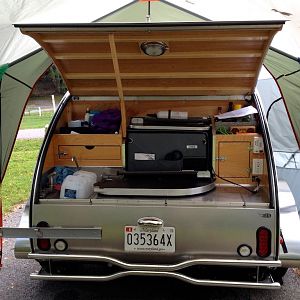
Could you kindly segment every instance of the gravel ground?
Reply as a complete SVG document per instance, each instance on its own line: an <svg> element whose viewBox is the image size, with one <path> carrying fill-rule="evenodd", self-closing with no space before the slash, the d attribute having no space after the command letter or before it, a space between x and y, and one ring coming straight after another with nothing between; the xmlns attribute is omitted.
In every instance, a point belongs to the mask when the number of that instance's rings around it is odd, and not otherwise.
<svg viewBox="0 0 300 300"><path fill-rule="evenodd" d="M284 279L284 284L281 290L257 290L207 287L193 286L176 280L170 279L148 278L128 278L105 283L65 282L36 281L29 278L29 274L35 271L39 270L39 266L35 261L27 260L16 260L13 255L13 249L14 241L11 239L4 240L3 258L3 267L0 273L0 300L20 299L45 300L52 299L56 300L103 299L120 299L124 300L128 299L151 300L156 299L160 300L193 299L215 299L230 300L234 299L245 300L245 299L252 300L300 299L300 278L293 269L290 269ZM4 218L4 227L17 226L19 221L24 205L18 205L13 212Z"/></svg>

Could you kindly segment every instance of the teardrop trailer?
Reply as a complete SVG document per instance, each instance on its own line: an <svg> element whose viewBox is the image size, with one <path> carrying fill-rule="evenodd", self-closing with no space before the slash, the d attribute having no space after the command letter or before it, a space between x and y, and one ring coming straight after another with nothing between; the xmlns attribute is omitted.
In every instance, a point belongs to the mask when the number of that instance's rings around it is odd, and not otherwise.
<svg viewBox="0 0 300 300"><path fill-rule="evenodd" d="M105 281L131 275L171 277L198 285L257 288L280 288L286 268L299 266L300 252L299 219L294 199L286 184L277 180L267 125L259 98L255 93L255 87L262 61L274 35L283 25L282 21L245 22L164 23L134 24L51 24L17 25L23 33L32 37L46 50L61 73L70 91L64 97L47 131L38 159L30 197L18 229L2 228L2 236L16 238L15 257L39 260L42 270L30 275L32 279Z"/></svg>

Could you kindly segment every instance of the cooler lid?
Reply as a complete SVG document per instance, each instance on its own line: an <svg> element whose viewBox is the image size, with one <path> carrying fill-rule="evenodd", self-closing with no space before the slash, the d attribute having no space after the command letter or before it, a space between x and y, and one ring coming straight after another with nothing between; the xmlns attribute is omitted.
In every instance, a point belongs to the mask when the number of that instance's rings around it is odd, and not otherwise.
<svg viewBox="0 0 300 300"><path fill-rule="evenodd" d="M263 59L274 35L281 29L284 21L254 21L249 22L149 23L115 24L92 23L86 24L30 24L16 25L24 33L35 39L48 53L61 73L71 94L81 96L144 96L159 95L163 96L174 95L245 95L253 92L255 87Z"/></svg>

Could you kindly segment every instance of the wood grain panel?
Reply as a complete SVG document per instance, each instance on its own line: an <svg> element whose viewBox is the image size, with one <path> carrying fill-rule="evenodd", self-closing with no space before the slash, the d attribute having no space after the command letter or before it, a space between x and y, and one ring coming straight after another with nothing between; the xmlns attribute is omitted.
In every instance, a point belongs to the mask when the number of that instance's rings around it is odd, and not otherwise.
<svg viewBox="0 0 300 300"><path fill-rule="evenodd" d="M86 26L73 25L74 27L57 26L23 29L25 33L35 38L45 49L53 59L73 95L119 95L121 100L122 115L124 113L122 95L151 95L151 90L156 95L229 95L248 94L253 92L262 60L275 33L281 29L282 23L270 23L218 24L208 23L189 25L185 24L170 26L162 23L160 28L151 25L143 26L134 26L130 28L105 27L96 25ZM146 85L140 80L144 78L154 78L153 74L170 74L173 78L188 78L189 74L194 74L192 78L197 78L196 73L209 73L210 81L203 81L200 90L192 88L199 83L191 83L188 79L184 87L182 82L172 82L168 85L167 80L159 86L153 81L149 81L148 86L141 88ZM146 56L140 49L141 43L147 41L161 41L167 44L168 48L164 55L156 57ZM241 78L251 78L251 80L243 81L233 80L226 85L226 80L230 75L220 76L220 73L234 72L239 73ZM94 79L103 80L102 84L95 82L69 81L72 79ZM135 87L130 83L123 85L123 79L134 79ZM105 80L116 78L117 90L112 83ZM157 78L167 78L166 75Z"/></svg>
<svg viewBox="0 0 300 300"><path fill-rule="evenodd" d="M116 145L120 146L122 143L122 135L120 134L55 134L53 138L55 146L62 145L80 145L84 146L89 145L93 146L98 145L112 146Z"/></svg>
<svg viewBox="0 0 300 300"><path fill-rule="evenodd" d="M74 156L80 161L85 160L117 160L115 159L120 160L121 158L121 151L119 146L98 146L66 145L58 145L58 149L59 159L71 159L73 155ZM62 154L59 153L64 153Z"/></svg>
<svg viewBox="0 0 300 300"><path fill-rule="evenodd" d="M218 154L217 154L219 158L218 163L218 175L225 178L249 178L250 174L250 151L251 141L231 141L229 142L219 142L218 149Z"/></svg>

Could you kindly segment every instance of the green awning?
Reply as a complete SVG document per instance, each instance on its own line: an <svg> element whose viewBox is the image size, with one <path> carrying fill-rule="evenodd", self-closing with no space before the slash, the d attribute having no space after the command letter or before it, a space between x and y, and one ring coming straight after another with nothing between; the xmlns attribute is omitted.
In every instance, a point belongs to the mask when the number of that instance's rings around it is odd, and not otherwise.
<svg viewBox="0 0 300 300"><path fill-rule="evenodd" d="M300 148L300 117L299 113L300 109L300 59L296 58L272 48L268 52L265 58L264 63L266 67L274 77L278 84L284 98L284 102L294 131L295 136Z"/></svg>

